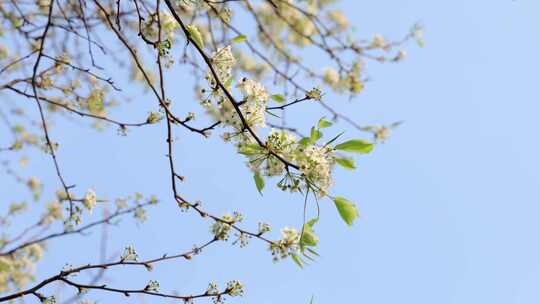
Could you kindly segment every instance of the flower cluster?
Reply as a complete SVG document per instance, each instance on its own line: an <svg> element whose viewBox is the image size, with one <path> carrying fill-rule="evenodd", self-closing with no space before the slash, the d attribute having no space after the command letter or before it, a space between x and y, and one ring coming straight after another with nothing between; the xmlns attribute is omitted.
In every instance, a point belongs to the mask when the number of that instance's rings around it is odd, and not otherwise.
<svg viewBox="0 0 540 304"><path fill-rule="evenodd" d="M215 282L210 282L206 291L207 294L211 295L215 295L220 293L218 286Z"/></svg>
<svg viewBox="0 0 540 304"><path fill-rule="evenodd" d="M297 140L295 136L289 132L282 130L277 131L272 130L267 138L266 145L266 149L261 148L254 144L245 146L239 149L240 153L244 154L248 157L250 167L256 172L260 172L266 176L279 176L285 173L285 176L278 185L282 190L298 191L301 187L312 190L321 197L326 195L329 189L333 184L332 175L332 171L336 162L335 157L334 149L331 145L319 146L315 144L306 144ZM285 160L296 164L299 168L300 174L292 174L286 170L286 166L283 161L265 151L267 149L275 153Z"/></svg>
<svg viewBox="0 0 540 304"><path fill-rule="evenodd" d="M206 76L212 91L207 96L203 96L202 103L210 115L227 127L233 127L234 132L225 132L222 136L225 141L235 140L238 152L248 157L248 166L259 176L279 176L287 173L283 180L278 184L281 189L295 191L301 188L313 190L320 197L327 195L329 189L332 185L332 170L335 163L335 156L332 146L319 146L315 144L317 140L300 143L293 134L285 130L270 130L264 147L258 144L253 136L246 131L246 124L253 129L266 126L266 111L267 103L270 97L265 87L257 81L247 78L242 78L236 86L244 97L237 105L246 121L242 121L233 103L217 85L216 81L210 73ZM364 88L359 75L362 69L362 64L356 61L347 77L341 77L336 71L328 69L325 74L324 80L332 86L345 88L357 94ZM227 89L231 89L232 71L236 62L229 45L214 53L211 60L220 81L226 80L223 84ZM322 96L322 91L316 87L305 94L307 99L320 100ZM215 236L224 237L224 232L228 232L225 224L216 223L213 227ZM299 174L291 174L287 167L287 162L295 164L299 167ZM207 90L202 90L203 95Z"/></svg>
<svg viewBox="0 0 540 304"><path fill-rule="evenodd" d="M243 216L240 213L236 212L232 214L234 215L225 214L221 217L221 221L216 221L212 224L211 228L211 232L217 240L228 240L231 229L233 224L237 222L241 222L243 220Z"/></svg>
<svg viewBox="0 0 540 304"><path fill-rule="evenodd" d="M82 208L78 206L73 206L71 213L67 219L64 223L64 230L67 231L72 231L74 228L82 223L82 220L83 208Z"/></svg>
<svg viewBox="0 0 540 304"><path fill-rule="evenodd" d="M160 286L158 281L152 280L151 279L144 289L145 291L154 292L159 292L159 290Z"/></svg>
<svg viewBox="0 0 540 304"><path fill-rule="evenodd" d="M290 254L296 254L299 250L300 233L294 228L285 227L281 231L282 235L281 239L270 244L269 249L272 254L274 262L287 258Z"/></svg>
<svg viewBox="0 0 540 304"><path fill-rule="evenodd" d="M349 26L349 22L347 18L343 12L339 10L335 10L327 13L328 19L330 19L337 26L339 30L343 30L348 28Z"/></svg>
<svg viewBox="0 0 540 304"><path fill-rule="evenodd" d="M158 112L150 112L147 118L146 122L150 124L154 124L157 123L163 119L163 116Z"/></svg>
<svg viewBox="0 0 540 304"><path fill-rule="evenodd" d="M49 202L46 206L46 211L44 215L42 217L42 223L44 224L48 224L58 220L63 220L63 215L62 208L61 204L57 201Z"/></svg>
<svg viewBox="0 0 540 304"><path fill-rule="evenodd" d="M268 149L285 158L286 159L293 159L295 152L297 148L297 139L295 135L289 132L282 130L271 130L271 131L267 138L266 144ZM267 160L264 169L264 174L268 176L277 176L283 174L285 169L285 166L282 161L278 159L274 156L270 156Z"/></svg>
<svg viewBox="0 0 540 304"><path fill-rule="evenodd" d="M6 256L0 256L0 293L10 291L13 287L16 289L20 289L33 280L34 276L33 275L36 263L43 258L43 245L39 244L33 244L17 251L14 254Z"/></svg>
<svg viewBox="0 0 540 304"><path fill-rule="evenodd" d="M95 115L106 116L104 104L105 92L104 90L96 87L90 93L86 100L86 106L89 112Z"/></svg>
<svg viewBox="0 0 540 304"><path fill-rule="evenodd" d="M226 126L233 127L234 131L232 134L228 133L223 138L227 140L234 137L240 142L251 141L250 136L243 135L245 128L245 123L251 127L254 128L266 126L265 112L267 103L269 99L269 95L265 87L257 81L247 78L242 78L236 87L243 96L242 101L237 105L245 120L244 124L237 110L230 100L219 87L217 82L220 81L224 87L230 90L233 79L232 71L236 63L236 59L232 53L231 46L227 46L220 49L214 53L211 59L213 68L218 78L217 80L209 70L206 76L210 89L210 93L207 97L203 95L207 92L204 88L201 92L202 94L202 104L210 115L216 120L220 121Z"/></svg>
<svg viewBox="0 0 540 304"><path fill-rule="evenodd" d="M229 281L227 284L226 290L227 294L234 297L237 296L242 296L244 293L244 287L242 283L236 280L232 280L234 281Z"/></svg>
<svg viewBox="0 0 540 304"><path fill-rule="evenodd" d="M332 185L332 169L335 163L334 149L329 146L320 147L315 145L311 145L302 150L303 153L299 153L297 159L297 163L299 166L301 171L305 178L305 182L309 184L320 196L326 195L328 190Z"/></svg>
<svg viewBox="0 0 540 304"><path fill-rule="evenodd" d="M224 47L219 49L213 53L211 60L212 60L212 65L220 81L225 82L232 77L232 70L235 64L236 64L236 60L232 53L232 49L230 45ZM216 86L215 78L209 71L206 77L212 87Z"/></svg>
<svg viewBox="0 0 540 304"><path fill-rule="evenodd" d="M57 302L55 296L48 296L50 297L43 298L41 301L42 304L56 304Z"/></svg>
<svg viewBox="0 0 540 304"><path fill-rule="evenodd" d="M170 41L173 41L175 35L175 31L180 28L178 23L170 13L166 12L161 12L159 16L161 23L161 30L164 37ZM148 39L153 40L157 40L158 30L158 15L153 15L145 21L142 28L142 34Z"/></svg>
<svg viewBox="0 0 540 304"><path fill-rule="evenodd" d="M138 261L138 255L132 245L128 245L127 247L126 245L124 252L121 257L121 261L124 262L134 261Z"/></svg>
<svg viewBox="0 0 540 304"><path fill-rule="evenodd" d="M258 234L261 235L271 231L271 228L269 224L263 222L259 222L258 225Z"/></svg>
<svg viewBox="0 0 540 304"><path fill-rule="evenodd" d="M247 246L251 237L251 236L246 234L242 232L236 234L237 239L232 243L233 245L240 244L239 246L242 248Z"/></svg>
<svg viewBox="0 0 540 304"><path fill-rule="evenodd" d="M27 182L27 185L30 191L32 192L34 200L38 200L41 194L41 193L43 186L39 178L35 177L30 177Z"/></svg>
<svg viewBox="0 0 540 304"><path fill-rule="evenodd" d="M284 41L280 41L280 43L291 43L300 47L304 47L311 44L310 36L316 32L316 28L315 25L310 18L293 8L293 0L287 0L271 5L265 3L261 5L257 12L261 21L264 23L264 27L269 34L273 37L279 38L284 36ZM312 13L317 10L317 1L309 1L306 10ZM267 37L261 33L260 40L264 43L270 44L271 43ZM282 20L276 18L274 10L279 12L279 14ZM272 6L277 4L277 8Z"/></svg>
<svg viewBox="0 0 540 304"><path fill-rule="evenodd" d="M95 206L97 202L97 199L96 194L94 189L88 189L84 197L82 202L85 208L90 212L92 212L92 211Z"/></svg>
<svg viewBox="0 0 540 304"><path fill-rule="evenodd" d="M243 78L237 86L240 90L243 95L243 104L241 105L241 109L243 114L246 119L248 125L255 127L265 127L265 114L267 102L269 98L269 95L265 87L261 84L251 79Z"/></svg>
<svg viewBox="0 0 540 304"><path fill-rule="evenodd" d="M361 74L363 67L363 63L357 60L353 65L350 71L341 76L335 69L331 68L325 68L323 75L323 79L324 83L333 89L338 92L348 92L352 94L358 94L362 92L364 88L364 82L362 79ZM400 55L404 57L404 54Z"/></svg>
<svg viewBox="0 0 540 304"><path fill-rule="evenodd" d="M140 223L142 223L146 221L147 220L146 209L140 206L138 206L135 210L133 214L133 217Z"/></svg>

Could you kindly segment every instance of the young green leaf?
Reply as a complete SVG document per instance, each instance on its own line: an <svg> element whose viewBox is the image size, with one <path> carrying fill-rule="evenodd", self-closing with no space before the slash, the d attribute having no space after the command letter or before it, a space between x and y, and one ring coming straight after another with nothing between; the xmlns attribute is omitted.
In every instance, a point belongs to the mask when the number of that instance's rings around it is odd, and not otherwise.
<svg viewBox="0 0 540 304"><path fill-rule="evenodd" d="M301 268L303 268L303 262L300 257L299 255L292 253L291 252L291 257L296 264Z"/></svg>
<svg viewBox="0 0 540 304"><path fill-rule="evenodd" d="M248 144L241 146L238 151L238 153L248 156L256 155L260 153L261 153L261 147L257 144Z"/></svg>
<svg viewBox="0 0 540 304"><path fill-rule="evenodd" d="M333 123L327 120L324 117L320 119L318 123L318 128L320 129L329 127L333 125Z"/></svg>
<svg viewBox="0 0 540 304"><path fill-rule="evenodd" d="M306 225L312 228L313 228L314 224L316 224L318 222L319 218L317 217L318 218L314 218L310 220L306 223Z"/></svg>
<svg viewBox="0 0 540 304"><path fill-rule="evenodd" d="M310 141L314 143L318 141L323 135L323 133L316 128L314 127L311 128Z"/></svg>
<svg viewBox="0 0 540 304"><path fill-rule="evenodd" d="M302 248L304 249L304 246L309 246L313 247L317 245L319 240L317 236L313 230L313 226L318 222L319 218L318 217L312 219L305 223L304 227L303 228L303 233L300 242Z"/></svg>
<svg viewBox="0 0 540 304"><path fill-rule="evenodd" d="M342 157L340 157L335 159L338 164L343 167L347 169L353 170L356 169L355 163L354 159L350 158Z"/></svg>
<svg viewBox="0 0 540 304"><path fill-rule="evenodd" d="M371 143L367 141L360 139L353 139L342 143L335 146L335 149L344 151L357 153L364 154L368 153L373 149L374 145Z"/></svg>
<svg viewBox="0 0 540 304"><path fill-rule="evenodd" d="M355 204L345 198L341 197L334 197L333 200L339 213L342 218L347 224L347 225L351 226L356 218L358 218L359 215Z"/></svg>
<svg viewBox="0 0 540 304"><path fill-rule="evenodd" d="M239 43L244 41L248 38L244 35L241 35L237 36L231 40L234 43Z"/></svg>
<svg viewBox="0 0 540 304"><path fill-rule="evenodd" d="M262 196L262 191L265 185L264 180L258 171L257 170L254 174L254 179L257 189Z"/></svg>
<svg viewBox="0 0 540 304"><path fill-rule="evenodd" d="M271 95L272 100L273 100L279 103L283 103L285 101L285 97L283 95L279 94L273 94L275 95Z"/></svg>
<svg viewBox="0 0 540 304"><path fill-rule="evenodd" d="M202 49L204 46L204 41L202 36L200 32L196 26L194 25L187 25L186 27L189 33L192 40Z"/></svg>
<svg viewBox="0 0 540 304"><path fill-rule="evenodd" d="M312 143L311 138L307 137L305 137L303 138L299 141L300 146L301 145L302 146L306 146Z"/></svg>
<svg viewBox="0 0 540 304"><path fill-rule="evenodd" d="M300 241L301 244L307 246L311 246L313 247L317 245L319 240L317 236L310 225L306 224L303 231L302 237Z"/></svg>

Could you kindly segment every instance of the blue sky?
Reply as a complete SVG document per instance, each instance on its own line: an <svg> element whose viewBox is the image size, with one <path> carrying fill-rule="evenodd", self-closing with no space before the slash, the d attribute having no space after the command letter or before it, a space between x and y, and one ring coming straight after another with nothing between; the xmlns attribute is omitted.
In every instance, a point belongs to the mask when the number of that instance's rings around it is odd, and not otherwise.
<svg viewBox="0 0 540 304"><path fill-rule="evenodd" d="M417 20L426 26L425 48L410 46L409 56L401 65L369 63L368 73L372 80L362 95L350 102L343 96L328 95L326 101L346 111L360 123L384 123L405 120L388 142L377 147L372 155L358 158L358 172L337 171L334 193L346 196L357 203L361 216L351 229L342 223L330 201L322 201L322 219L316 230L321 239L319 261L301 270L289 260L274 264L264 245L254 239L245 250L225 243L209 249L191 262L176 261L156 266L154 273L125 269L111 273L111 286L136 287L151 279L159 279L163 289L189 293L204 290L211 279L221 283L234 279L245 282L246 295L229 303L307 303L313 294L315 303L492 303L538 303L540 299L540 247L536 238L539 230L540 148L538 141L539 119L537 74L540 69L539 1L482 1L354 1L341 3L362 37L380 33L390 38L399 38ZM55 130L54 134L63 140L65 152L60 152L59 157L70 181L76 181L81 190L94 186L100 194L111 197L137 191L167 197L170 193L162 125L133 131L126 137L117 136L114 130L98 133L71 123L69 129ZM218 139L203 140L178 130L177 167L188 178L180 189L189 198L202 200L207 208L215 213L240 210L247 216L246 226L254 227L259 220L269 221L274 227L301 224L302 199L267 188L262 199L256 191L242 158ZM109 253L120 252L125 245L134 244L143 258L186 250L208 238L208 225L193 215L180 215L172 202L165 200L150 212L148 223L139 227L128 220L110 230ZM40 264L39 277L50 276L68 262L74 265L98 260L99 230L87 238L74 238L65 244L51 242L49 256ZM43 158L31 165L43 172L43 179L56 180L48 159ZM109 302L119 298L91 292L90 297ZM192 90L187 84L170 88L177 94ZM300 123L311 124L320 117L315 114ZM351 129L346 134L353 137L362 136ZM136 297L127 303L140 303Z"/></svg>

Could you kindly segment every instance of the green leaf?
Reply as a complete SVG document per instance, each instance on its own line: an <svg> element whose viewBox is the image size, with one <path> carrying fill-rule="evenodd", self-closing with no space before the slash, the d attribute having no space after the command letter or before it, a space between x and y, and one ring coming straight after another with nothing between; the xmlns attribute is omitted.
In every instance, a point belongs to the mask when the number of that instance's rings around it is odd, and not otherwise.
<svg viewBox="0 0 540 304"><path fill-rule="evenodd" d="M318 130L317 128L313 127L311 128L310 141L313 143L317 142L321 137L322 139L323 133Z"/></svg>
<svg viewBox="0 0 540 304"><path fill-rule="evenodd" d="M244 41L248 38L244 35L240 35L230 40L234 43L239 43Z"/></svg>
<svg viewBox="0 0 540 304"><path fill-rule="evenodd" d="M333 125L333 123L327 120L324 117L320 119L318 123L318 128L320 129L329 127Z"/></svg>
<svg viewBox="0 0 540 304"><path fill-rule="evenodd" d="M285 97L283 95L279 94L273 94L275 95L271 95L271 98L275 101L279 103L281 103L285 102Z"/></svg>
<svg viewBox="0 0 540 304"><path fill-rule="evenodd" d="M303 262L300 257L299 255L292 253L291 252L291 257L296 264L301 268L303 268Z"/></svg>
<svg viewBox="0 0 540 304"><path fill-rule="evenodd" d="M238 153L248 156L256 155L261 153L261 147L257 144L247 144L242 146L241 146L238 151Z"/></svg>
<svg viewBox="0 0 540 304"><path fill-rule="evenodd" d="M335 159L338 164L347 169L353 170L356 169L355 162L352 158L341 157Z"/></svg>
<svg viewBox="0 0 540 304"><path fill-rule="evenodd" d="M306 224L303 231L302 237L300 241L302 245L304 245L313 247L317 245L319 240L317 236L314 232L311 226Z"/></svg>
<svg viewBox="0 0 540 304"><path fill-rule="evenodd" d="M257 189L262 196L262 191L265 185L264 180L258 171L257 170L254 174L254 179Z"/></svg>
<svg viewBox="0 0 540 304"><path fill-rule="evenodd" d="M319 218L318 217L312 219L305 223L304 227L303 228L303 233L300 242L303 251L303 246L309 246L313 247L317 245L319 240L319 239L313 230L313 226L318 222Z"/></svg>
<svg viewBox="0 0 540 304"><path fill-rule="evenodd" d="M314 297L313 294L310 300L309 304L314 304Z"/></svg>
<svg viewBox="0 0 540 304"><path fill-rule="evenodd" d="M204 48L204 41L202 36L200 32L196 26L194 25L187 25L186 27L190 35L190 37L194 43L196 43L201 49Z"/></svg>
<svg viewBox="0 0 540 304"><path fill-rule="evenodd" d="M314 224L316 224L318 222L319 218L317 217L318 218L314 218L308 221L306 224L307 225L312 228L313 228Z"/></svg>
<svg viewBox="0 0 540 304"><path fill-rule="evenodd" d="M339 144L335 146L335 149L344 151L357 153L364 154L368 153L373 149L374 145L371 143L365 140L359 139L353 139L340 144Z"/></svg>
<svg viewBox="0 0 540 304"><path fill-rule="evenodd" d="M347 224L347 225L351 226L356 218L358 218L359 214L357 210L356 205L352 202L342 197L334 197L333 200L339 213L342 218Z"/></svg>
<svg viewBox="0 0 540 304"><path fill-rule="evenodd" d="M312 143L311 138L307 137L305 137L303 138L299 141L300 146L301 145L302 146L306 146Z"/></svg>

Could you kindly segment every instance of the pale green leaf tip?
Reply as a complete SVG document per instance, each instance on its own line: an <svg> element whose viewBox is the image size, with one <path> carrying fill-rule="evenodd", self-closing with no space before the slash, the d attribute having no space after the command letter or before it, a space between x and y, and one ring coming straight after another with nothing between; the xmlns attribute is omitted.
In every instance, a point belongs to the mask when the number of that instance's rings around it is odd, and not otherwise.
<svg viewBox="0 0 540 304"><path fill-rule="evenodd" d="M281 103L285 101L285 97L283 95L279 94L273 94L275 95L271 95L271 98L275 101Z"/></svg>
<svg viewBox="0 0 540 304"><path fill-rule="evenodd" d="M244 35L241 35L237 36L231 40L234 43L239 43L244 41L248 38Z"/></svg>
<svg viewBox="0 0 540 304"><path fill-rule="evenodd" d="M296 264L301 268L303 269L303 263L301 259L298 255L293 253L292 255L291 253L291 257Z"/></svg>
<svg viewBox="0 0 540 304"><path fill-rule="evenodd" d="M254 175L254 179L256 186L257 189L261 196L263 195L262 190L263 190L265 185L264 180L261 176L259 172L255 172Z"/></svg>

